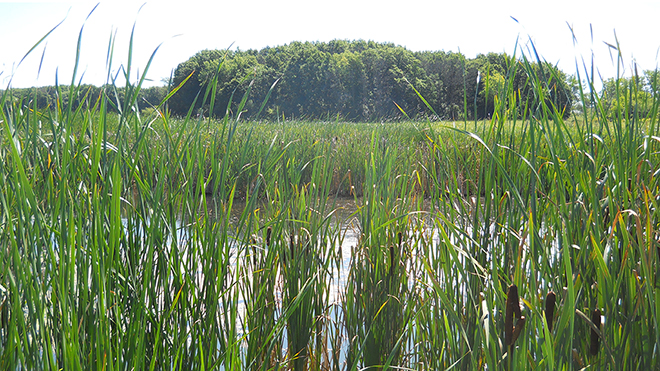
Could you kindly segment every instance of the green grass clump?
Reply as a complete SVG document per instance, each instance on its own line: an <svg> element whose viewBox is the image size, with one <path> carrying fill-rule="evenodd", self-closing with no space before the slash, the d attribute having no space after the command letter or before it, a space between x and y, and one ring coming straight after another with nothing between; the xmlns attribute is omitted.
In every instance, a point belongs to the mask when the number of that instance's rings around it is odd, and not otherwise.
<svg viewBox="0 0 660 371"><path fill-rule="evenodd" d="M657 274L660 261L660 182L660 140L657 134L659 96L654 95L651 110L636 111L634 99L618 99L622 105L610 109L597 99L591 74L579 88L585 112L566 120L548 97L550 76L525 54L512 63L494 101L496 114L490 121L373 123L243 121L237 118L170 117L164 101L142 116L135 101L142 82L128 83L122 101L112 100L112 83L97 99L75 107L60 102L40 112L30 96L9 100L11 88L0 96L0 369L143 369L292 370L423 369L658 369L660 293ZM523 70L535 92L523 102L510 83ZM68 93L85 97L86 91L73 80ZM198 97L212 102L215 92L211 87ZM341 210L347 195L355 210ZM237 98L240 113L248 95ZM348 227L359 237L350 240Z"/></svg>

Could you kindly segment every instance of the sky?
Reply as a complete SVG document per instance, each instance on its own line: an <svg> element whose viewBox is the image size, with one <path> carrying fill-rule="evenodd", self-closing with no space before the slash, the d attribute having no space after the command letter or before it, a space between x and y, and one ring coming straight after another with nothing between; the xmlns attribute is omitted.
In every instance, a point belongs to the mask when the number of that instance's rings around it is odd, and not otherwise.
<svg viewBox="0 0 660 371"><path fill-rule="evenodd" d="M75 82L101 85L128 67L131 32L134 31L130 80L137 81L153 55L144 86L163 85L178 65L203 49L258 49L286 44L294 41L367 40L395 43L413 51L459 51L469 58L491 52L533 56L532 44L542 59L557 65L564 72L585 78L585 64L589 75L591 66L595 67L597 79L630 74L636 64L639 72L658 68L660 44L660 1L635 0L617 1L556 0L551 2L531 0L374 1L348 0L320 1L308 0L128 1L80 1L0 2L0 89L51 85L72 83L77 45L80 34L80 55ZM619 44L623 63L617 68L617 51L609 46ZM112 63L108 63L108 52L111 39L113 43Z"/></svg>

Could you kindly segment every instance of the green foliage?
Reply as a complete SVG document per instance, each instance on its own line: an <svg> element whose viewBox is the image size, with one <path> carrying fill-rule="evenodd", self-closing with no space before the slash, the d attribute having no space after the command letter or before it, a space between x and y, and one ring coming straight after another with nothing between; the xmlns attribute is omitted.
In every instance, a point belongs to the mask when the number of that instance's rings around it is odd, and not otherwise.
<svg viewBox="0 0 660 371"><path fill-rule="evenodd" d="M630 78L608 79L603 82L603 88L600 93L600 100L608 118L612 120L620 120L624 117L648 117L652 111L657 109L654 105L655 101L653 96L657 96L657 81L654 88L654 73L651 71L647 71L647 76L643 78L639 76L635 76Z"/></svg>
<svg viewBox="0 0 660 371"><path fill-rule="evenodd" d="M432 107L437 119L482 119L493 117L499 95L510 88L518 92L515 102L531 102L538 94L526 72L519 66L523 61L503 54L489 53L469 60L459 53L433 52L412 52L400 46L361 41L335 40L327 43L296 42L286 45L259 50L235 51L203 50L176 68L169 86L140 89L137 104L141 110L155 105L174 89L178 90L167 103L171 113L181 117L191 113L217 117L240 114L245 118L256 117L266 96L270 96L262 114L271 119L287 118L336 119L355 121L378 121L429 116L426 103ZM117 105L124 100L125 87L116 87L110 84L99 88L88 85L80 86L71 97L68 86L60 86L13 90L12 94L18 99L34 100L40 109L54 106L67 107L70 99L74 110L82 104L94 104L105 90L109 96L110 110L118 112L123 108ZM566 75L555 67L543 62L534 63L534 73L542 79L548 94L543 94L566 118L570 114L575 94ZM241 99L249 89L249 94L241 112L237 111ZM411 86L425 98L425 104L417 95ZM210 95L215 88L213 102Z"/></svg>
<svg viewBox="0 0 660 371"><path fill-rule="evenodd" d="M530 100L533 90L524 72L510 76L504 76L519 61L504 54L489 53L470 60L457 53L433 52L412 52L400 46L372 42L335 40L327 43L296 42L278 47L235 52L203 51L178 66L174 76L173 86L177 86L192 73L191 79L171 100L172 113L184 116L199 93L207 88L208 77L219 69L220 73L217 84L216 112L211 113L219 118L225 115L224 108L230 106L230 111L236 113L237 100L230 104L232 93L241 96L250 85L251 94L243 113L244 118L256 113L274 81L279 80L265 110L273 119L278 117L320 119L339 117L346 120L373 121L406 117L423 117L428 115L425 105L410 87L412 86L425 97L440 118L487 118L493 116L496 96L504 87L501 78L510 78L515 89L521 92L519 100ZM571 100L565 75L554 66L538 62L538 69L551 93L547 98L563 110L565 117L569 115ZM209 109L196 104L195 108Z"/></svg>
<svg viewBox="0 0 660 371"><path fill-rule="evenodd" d="M26 104L41 110L62 110L67 108L70 101L73 111L82 108L89 108L95 105L105 96L108 98L109 110L115 112L119 112L119 103L124 101L125 87L118 88L112 84L108 84L100 87L85 84L77 86L72 91L70 86L51 86L15 89L7 91L14 99L21 100ZM168 92L166 87L159 86L141 89L138 94L137 107L141 110L158 105L164 99Z"/></svg>
<svg viewBox="0 0 660 371"><path fill-rule="evenodd" d="M56 86L55 101L40 109L38 95L17 95L10 88L0 96L0 370L110 369L249 370L468 369L659 369L660 263L660 140L657 136L657 73L647 73L648 89L638 80L615 80L612 93L600 96L576 79L580 102L593 102L583 114L566 121L560 73L531 55L501 60L489 55L470 62L451 55L429 61L463 65L463 110L464 123L413 121L386 124L306 121L245 121L239 115L249 108L253 84L227 103L229 114L217 119L191 116L195 107L211 109L225 90L219 77L227 73L246 73L225 88L239 93L246 76L271 73L256 67L249 56L234 64L207 61L214 72L203 76L189 71L190 81L209 81L182 118L169 115L166 99L139 110L140 85L127 84L123 91L112 84L97 91L81 85ZM373 86L402 74L419 75L415 96L433 111L433 103L424 98L423 74L405 50L376 50L374 44L334 42L307 50L308 59L287 58L291 76L302 74L323 80L337 75L345 86L354 74ZM650 111L635 106L639 90L650 94ZM351 195L354 209L345 212L339 205L341 192ZM404 103L409 95L394 84L386 91ZM520 308L514 330L505 315L509 308ZM476 120L481 109L493 105L491 120ZM304 65L309 58L328 65L327 70ZM508 297L507 288L516 285L520 303ZM548 311L544 297L555 297ZM352 66L349 75L339 73L344 66ZM517 340L507 347L512 330Z"/></svg>
<svg viewBox="0 0 660 371"><path fill-rule="evenodd" d="M171 111L184 115L191 109L196 110L201 107L201 97L197 97L200 94L202 85L206 83L205 78L207 79L212 75L214 71L206 71L204 74L202 71L212 65L213 61L223 61L227 52L215 50L213 51L205 50L199 52L185 62L181 63L176 69L173 76L172 86L178 86L188 79L186 83L181 86L177 95L178 99L171 99L169 103Z"/></svg>

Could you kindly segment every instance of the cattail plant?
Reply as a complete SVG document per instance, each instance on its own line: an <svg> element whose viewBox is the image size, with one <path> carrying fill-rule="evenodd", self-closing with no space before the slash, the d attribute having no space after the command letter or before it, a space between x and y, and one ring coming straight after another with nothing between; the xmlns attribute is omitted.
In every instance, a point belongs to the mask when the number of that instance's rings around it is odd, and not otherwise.
<svg viewBox="0 0 660 371"><path fill-rule="evenodd" d="M599 344L599 334L596 330L592 328L590 332L590 355L595 356L598 354L600 345ZM600 331L601 327L601 311L597 308L592 311L591 321L596 328Z"/></svg>
<svg viewBox="0 0 660 371"><path fill-rule="evenodd" d="M521 312L517 286L513 283L508 289L506 304L505 329L505 338L506 344L509 350L509 355L511 355L515 346L516 341L520 335L525 325L525 317L521 315ZM514 326L514 318L516 322Z"/></svg>
<svg viewBox="0 0 660 371"><path fill-rule="evenodd" d="M554 292L550 291L546 296L545 303L545 316L547 323L549 333L552 333L554 316L554 312L556 300L556 296Z"/></svg>
<svg viewBox="0 0 660 371"><path fill-rule="evenodd" d="M252 249L252 265L248 269L250 279L246 283L242 290L245 295L244 300L246 304L246 320L245 329L247 333L246 338L247 344L245 369L258 370L272 367L279 361L278 356L280 345L277 330L278 326L276 316L275 296L278 268L276 262L276 250L273 246L272 235L272 227L268 226L265 238L262 243L253 238Z"/></svg>
<svg viewBox="0 0 660 371"><path fill-rule="evenodd" d="M364 198L360 202L359 217L361 232L359 244L353 248L348 280L345 290L344 313L349 341L347 360L349 368L400 366L407 333L407 324L412 320L415 302L414 289L408 269L411 264L412 253L401 231L411 227L409 213L412 195L411 178L396 175L392 159L397 157L395 148L384 145L382 140L376 140L381 137L382 131L374 131L372 135L370 159L365 164Z"/></svg>

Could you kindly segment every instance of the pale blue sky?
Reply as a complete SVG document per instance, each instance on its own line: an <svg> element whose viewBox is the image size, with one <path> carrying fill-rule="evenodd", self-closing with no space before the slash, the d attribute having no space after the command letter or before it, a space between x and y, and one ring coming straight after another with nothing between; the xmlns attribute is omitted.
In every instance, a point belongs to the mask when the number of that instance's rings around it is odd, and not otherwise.
<svg viewBox="0 0 660 371"><path fill-rule="evenodd" d="M181 63L200 50L233 48L256 49L298 41L328 41L334 39L362 39L396 43L412 50L460 51L471 59L479 53L498 52L512 53L518 37L521 46L527 47L531 38L541 56L572 75L576 72L576 60L584 57L589 64L593 50L597 68L604 77L614 76L617 72L606 43L616 44L615 31L623 52L625 72L630 71L634 59L641 70L657 68L660 43L660 2L639 0L617 1L511 1L416 1L361 1L357 0L313 1L282 0L278 1L243 0L239 1L102 1L85 23L85 19L98 1L46 2L0 2L0 89L6 88L11 75L13 88L54 84L56 72L60 82L68 85L71 81L78 35L84 23L78 80L98 85L106 82L107 71L106 60L110 37L116 31L113 63L108 69L115 74L126 63L131 29L136 21L132 80L142 71L154 49L162 44L146 77L152 80L146 86L158 85ZM35 43L62 20L62 24L18 66L19 62ZM578 43L575 47L568 24L574 28Z"/></svg>

